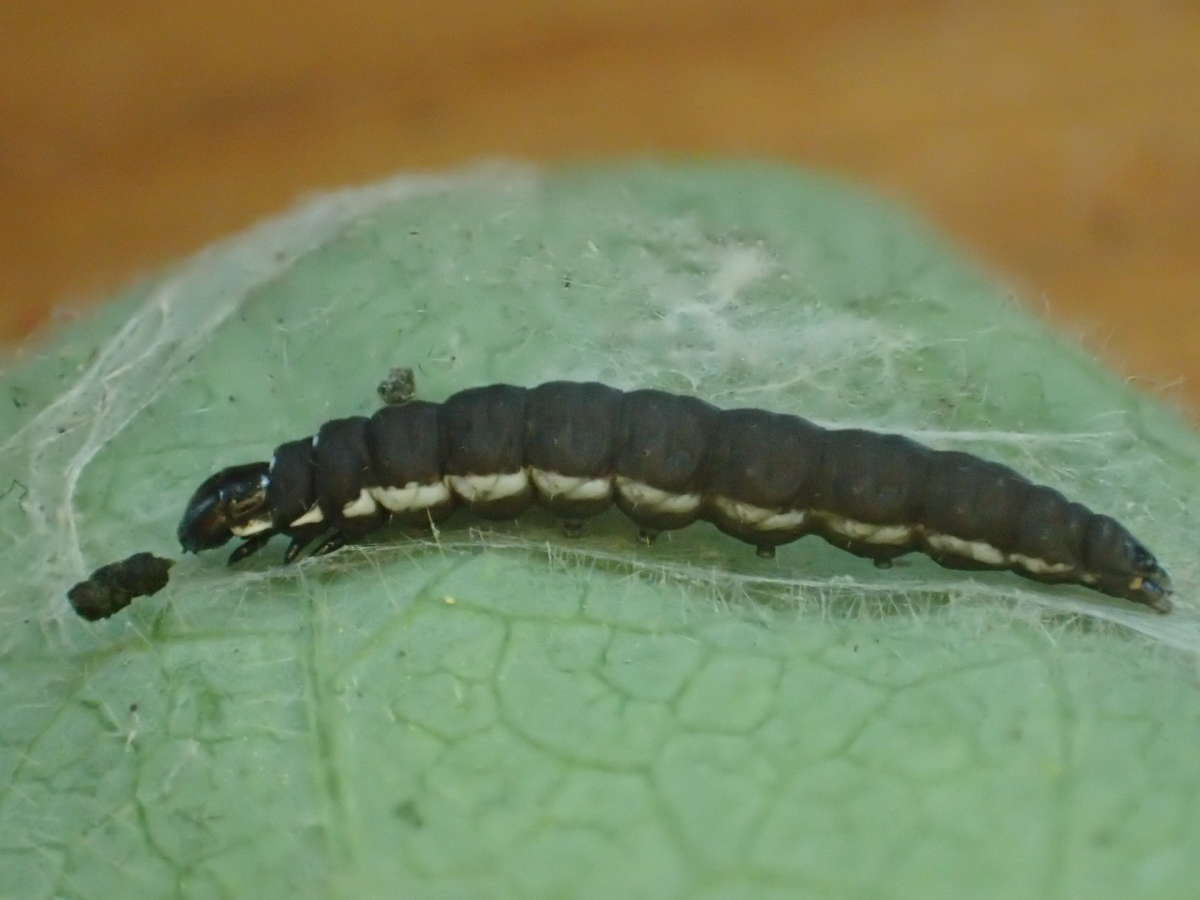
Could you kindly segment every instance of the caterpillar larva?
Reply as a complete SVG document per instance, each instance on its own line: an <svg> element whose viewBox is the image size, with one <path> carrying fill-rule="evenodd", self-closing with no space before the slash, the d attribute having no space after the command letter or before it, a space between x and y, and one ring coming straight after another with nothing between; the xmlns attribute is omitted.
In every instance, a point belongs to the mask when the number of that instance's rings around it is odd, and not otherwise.
<svg viewBox="0 0 1200 900"><path fill-rule="evenodd" d="M464 390L439 404L419 401L382 408L372 416L335 419L322 425L317 435L281 444L271 460L226 468L204 481L189 501L177 534L186 552L219 547L235 536L244 539L230 557L231 565L257 551L277 532L292 539L284 558L291 560L315 540L317 553L326 553L381 526L390 518L416 523L439 521L460 505L487 519L513 519L536 501L562 518L566 534L579 534L583 520L615 504L638 525L643 541L703 518L770 558L777 546L811 534L886 568L899 555L920 550L948 569L1005 569L1045 583L1076 583L1168 613L1171 579L1150 552L1119 523L997 464L963 452L937 451L900 436L857 429L828 430L796 416L751 409L722 410L698 399L654 390L622 391L602 384L557 381L529 389L502 384Z"/></svg>

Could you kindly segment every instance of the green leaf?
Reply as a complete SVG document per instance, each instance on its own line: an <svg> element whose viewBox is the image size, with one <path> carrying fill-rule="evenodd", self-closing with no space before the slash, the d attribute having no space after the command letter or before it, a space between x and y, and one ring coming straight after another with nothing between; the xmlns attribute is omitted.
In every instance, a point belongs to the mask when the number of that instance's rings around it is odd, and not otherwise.
<svg viewBox="0 0 1200 900"><path fill-rule="evenodd" d="M16 897L653 897L1190 897L1200 874L1196 585L1200 441L1178 419L1042 328L992 283L904 214L835 182L768 166L633 166L550 173L499 167L446 178L406 178L330 196L206 251L8 366L0 385L14 402L0 405L0 562L7 577L0 591L0 895ZM574 542L539 512L508 526L454 518L432 539L389 529L369 544L285 569L273 547L232 571L217 552L179 562L167 589L98 624L76 619L64 591L95 567L143 549L172 556L176 521L191 490L218 467L260 458L332 417L371 412L377 383L396 365L413 366L420 396L436 400L476 383L588 379L690 392L717 403L800 413L822 423L894 430L1003 461L1129 523L1176 575L1179 610L1164 618L1078 588L1044 588L1001 573L950 573L917 556L886 573L810 539L783 548L774 562L700 524L644 549L618 513L598 519Z"/></svg>

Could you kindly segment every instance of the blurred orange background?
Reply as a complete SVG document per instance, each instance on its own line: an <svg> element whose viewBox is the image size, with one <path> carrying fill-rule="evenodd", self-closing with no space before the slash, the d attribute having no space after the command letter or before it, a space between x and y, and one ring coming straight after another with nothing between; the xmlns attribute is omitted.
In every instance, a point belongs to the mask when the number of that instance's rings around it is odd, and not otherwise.
<svg viewBox="0 0 1200 900"><path fill-rule="evenodd" d="M886 2L548 0L520 3L442 2L209 0L202 4L117 0L64 0L55 4L5 3L0 14L0 337L10 342L43 324L54 307L108 291L124 280L279 210L313 189L366 181L406 168L438 168L498 155L550 161L633 154L767 156L844 173L912 204L1012 281L1040 313L1058 321L1121 369L1200 414L1200 226L1200 4L1177 2Z"/></svg>

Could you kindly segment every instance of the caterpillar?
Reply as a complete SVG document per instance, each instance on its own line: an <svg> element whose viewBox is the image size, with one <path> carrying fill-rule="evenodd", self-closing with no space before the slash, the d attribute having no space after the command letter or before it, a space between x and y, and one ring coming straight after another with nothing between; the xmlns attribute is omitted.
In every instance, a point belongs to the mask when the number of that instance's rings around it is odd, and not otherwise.
<svg viewBox="0 0 1200 900"><path fill-rule="evenodd" d="M412 524L438 523L460 506L485 519L513 519L537 502L560 518L566 535L579 535L584 520L616 504L638 527L640 540L650 544L659 533L705 520L771 558L776 547L811 534L883 568L909 552L923 552L945 568L1007 570L1042 583L1074 583L1168 613L1171 580L1152 554L1119 523L999 464L964 452L935 450L900 435L856 429L826 429L798 416L753 409L720 409L699 399L652 389L623 391L596 382L552 381L533 388L499 384L462 390L440 404L416 400L383 407L369 417L334 418L314 435L280 444L270 460L226 467L205 480L190 498L177 531L184 552L200 552L242 538L228 561L232 565L257 552L277 533L291 539L284 557L289 562L312 544L314 554L328 553L394 520Z"/></svg>

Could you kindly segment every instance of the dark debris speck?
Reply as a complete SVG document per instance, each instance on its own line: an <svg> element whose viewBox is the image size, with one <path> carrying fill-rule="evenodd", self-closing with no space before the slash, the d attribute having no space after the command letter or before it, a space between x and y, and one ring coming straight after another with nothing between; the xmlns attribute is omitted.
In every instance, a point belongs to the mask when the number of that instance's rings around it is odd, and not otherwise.
<svg viewBox="0 0 1200 900"><path fill-rule="evenodd" d="M390 369L387 375L377 386L377 392L385 404L392 405L400 405L411 401L415 395L415 376L412 368L406 367L395 367Z"/></svg>
<svg viewBox="0 0 1200 900"><path fill-rule="evenodd" d="M87 580L77 583L68 592L68 598L73 608L82 618L93 621L109 617L129 605L135 597L153 595L167 584L172 560L161 558L149 552L140 552L120 561L108 564L95 570Z"/></svg>
<svg viewBox="0 0 1200 900"><path fill-rule="evenodd" d="M424 818L419 808L414 801L409 798L396 804L393 810L396 817L405 822L412 827L418 829L423 828L425 823Z"/></svg>

